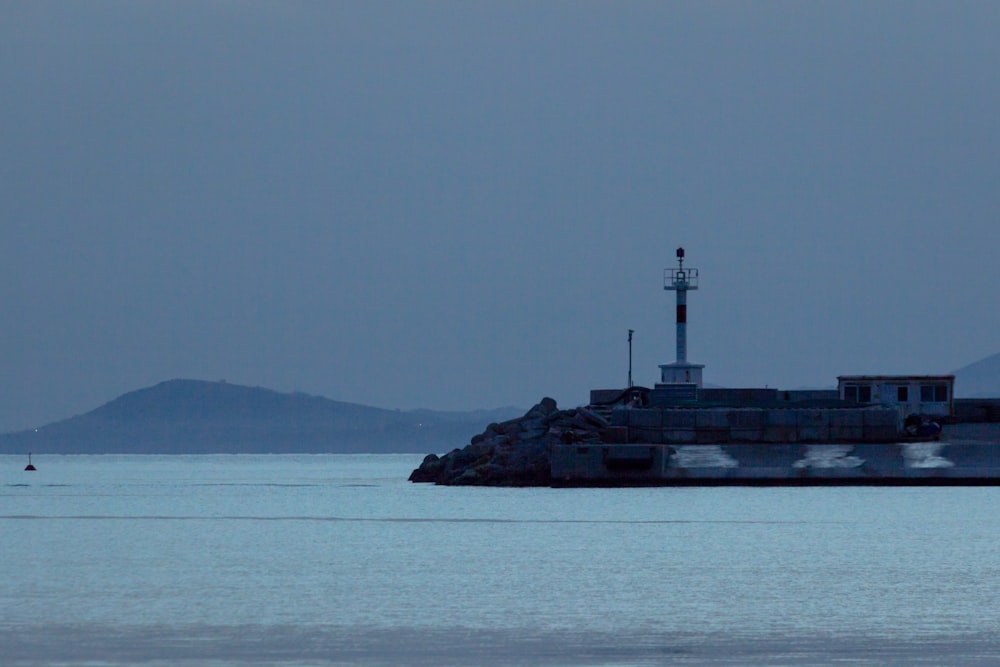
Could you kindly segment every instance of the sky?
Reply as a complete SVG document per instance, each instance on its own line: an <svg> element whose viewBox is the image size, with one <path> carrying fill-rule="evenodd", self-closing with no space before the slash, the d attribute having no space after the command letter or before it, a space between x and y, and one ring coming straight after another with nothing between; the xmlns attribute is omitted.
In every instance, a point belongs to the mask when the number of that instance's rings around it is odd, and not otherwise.
<svg viewBox="0 0 1000 667"><path fill-rule="evenodd" d="M650 387L674 356L674 294L663 290L663 274L681 245L701 284L688 298L688 359L705 365L704 381L720 386L797 388L835 385L837 374L948 372L1000 351L1000 38L1000 2L879 2L293 2L1 2L0 23L0 431L29 428L91 410L121 394L174 378L220 380L388 408L457 410L530 405L549 395L565 407L586 403L591 389L625 386L628 368L627 330L633 328L633 381Z"/></svg>

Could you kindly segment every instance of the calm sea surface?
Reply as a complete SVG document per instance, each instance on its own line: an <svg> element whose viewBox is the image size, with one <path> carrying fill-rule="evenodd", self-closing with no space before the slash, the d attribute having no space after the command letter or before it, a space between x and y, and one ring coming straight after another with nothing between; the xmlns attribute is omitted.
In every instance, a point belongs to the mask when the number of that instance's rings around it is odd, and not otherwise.
<svg viewBox="0 0 1000 667"><path fill-rule="evenodd" d="M451 488L409 484L405 479L422 457L406 455L245 456L37 456L35 473L26 473L22 457L0 457L0 665L336 665L340 664L497 665L819 664L999 664L1000 649L1000 488L839 488L529 489Z"/></svg>

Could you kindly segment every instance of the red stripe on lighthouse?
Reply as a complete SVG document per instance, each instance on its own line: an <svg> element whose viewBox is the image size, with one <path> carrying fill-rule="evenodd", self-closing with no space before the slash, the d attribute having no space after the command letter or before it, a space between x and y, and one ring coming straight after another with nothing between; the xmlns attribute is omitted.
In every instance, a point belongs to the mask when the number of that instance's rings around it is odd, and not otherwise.
<svg viewBox="0 0 1000 667"><path fill-rule="evenodd" d="M676 306L676 322L679 324L686 323L686 305L680 304Z"/></svg>

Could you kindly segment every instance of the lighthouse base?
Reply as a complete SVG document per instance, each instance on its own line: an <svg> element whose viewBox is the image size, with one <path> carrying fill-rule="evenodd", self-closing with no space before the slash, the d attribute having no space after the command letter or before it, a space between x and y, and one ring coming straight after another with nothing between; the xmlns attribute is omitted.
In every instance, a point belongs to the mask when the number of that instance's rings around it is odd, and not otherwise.
<svg viewBox="0 0 1000 667"><path fill-rule="evenodd" d="M674 362L676 363L660 365L661 373L661 384L695 384L699 390L702 386L702 372L705 365L683 362Z"/></svg>

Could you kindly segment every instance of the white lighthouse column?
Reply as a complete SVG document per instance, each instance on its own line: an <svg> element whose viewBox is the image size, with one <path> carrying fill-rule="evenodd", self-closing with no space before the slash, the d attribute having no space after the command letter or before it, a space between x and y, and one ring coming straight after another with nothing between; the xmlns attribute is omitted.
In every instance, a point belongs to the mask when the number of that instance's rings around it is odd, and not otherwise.
<svg viewBox="0 0 1000 667"><path fill-rule="evenodd" d="M677 248L678 268L665 270L664 290L676 292L676 359L674 363L660 365L661 373L661 385L688 385L694 393L702 386L702 371L705 365L689 363L687 359L687 291L698 289L698 269L683 268L684 248Z"/></svg>

